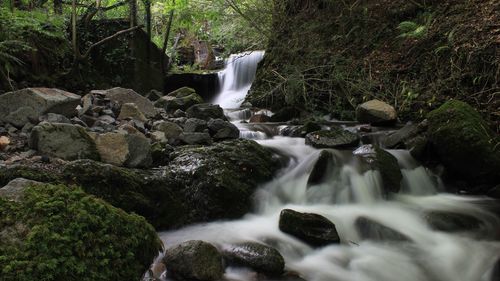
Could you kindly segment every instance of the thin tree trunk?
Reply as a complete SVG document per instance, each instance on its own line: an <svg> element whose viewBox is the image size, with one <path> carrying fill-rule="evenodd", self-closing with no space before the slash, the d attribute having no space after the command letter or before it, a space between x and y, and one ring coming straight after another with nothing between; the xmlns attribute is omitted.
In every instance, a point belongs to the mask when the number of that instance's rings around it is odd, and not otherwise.
<svg viewBox="0 0 500 281"><path fill-rule="evenodd" d="M170 36L171 29L174 15L174 10L173 8L170 12L169 17L169 21L168 21L164 39L162 50L161 65L162 75L165 77L167 71L169 67L170 61L169 59L166 63L164 58L168 44L168 39ZM175 6L175 0L172 0L172 2Z"/></svg>
<svg viewBox="0 0 500 281"><path fill-rule="evenodd" d="M129 0L130 2L129 1L130 9L129 7L130 13L130 27L133 27L137 25L137 4L136 0Z"/></svg>
<svg viewBox="0 0 500 281"><path fill-rule="evenodd" d="M150 0L146 0L145 2L146 18L146 26L147 36L147 40L146 44L147 48L146 56L147 64L150 65L151 57L150 59L151 53L151 41L152 37L151 20L152 19L151 12L151 4Z"/></svg>
<svg viewBox="0 0 500 281"><path fill-rule="evenodd" d="M74 55L74 59L75 63L80 60L81 55L79 49L77 39L77 19L76 4L76 0L72 0L72 10L71 17L72 37L72 44Z"/></svg>

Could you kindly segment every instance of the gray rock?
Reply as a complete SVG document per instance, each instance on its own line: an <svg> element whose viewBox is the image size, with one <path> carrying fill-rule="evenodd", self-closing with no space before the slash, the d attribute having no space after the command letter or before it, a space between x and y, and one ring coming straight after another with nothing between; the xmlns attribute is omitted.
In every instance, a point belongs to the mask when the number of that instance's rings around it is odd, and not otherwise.
<svg viewBox="0 0 500 281"><path fill-rule="evenodd" d="M168 139L177 139L182 134L183 130L180 126L175 123L167 121L161 121L152 126L154 127L153 128L162 132L165 133L165 137Z"/></svg>
<svg viewBox="0 0 500 281"><path fill-rule="evenodd" d="M355 220L355 225L359 234L361 239L365 239L377 241L412 241L407 236L372 219L364 217L360 217Z"/></svg>
<svg viewBox="0 0 500 281"><path fill-rule="evenodd" d="M118 130L118 131L102 134L98 134L94 136L96 147L99 153L102 162L119 166L124 166L133 168L142 167L147 167L152 164L151 147L150 140L145 137L142 133L135 131Z"/></svg>
<svg viewBox="0 0 500 281"><path fill-rule="evenodd" d="M220 280L223 276L224 270L222 262L222 257L216 248L211 244L201 241L192 240L182 243L167 250L163 258L163 262L166 266L168 272L172 277L187 280L214 281Z"/></svg>
<svg viewBox="0 0 500 281"><path fill-rule="evenodd" d="M456 213L445 211L432 211L425 213L424 218L431 228L436 230L448 232L455 232L474 231L480 229L484 224L482 221L470 215L465 214L461 213Z"/></svg>
<svg viewBox="0 0 500 281"><path fill-rule="evenodd" d="M199 132L204 132L208 129L207 122L203 120L195 118L190 118L185 122L184 127L184 132L190 133Z"/></svg>
<svg viewBox="0 0 500 281"><path fill-rule="evenodd" d="M127 89L118 87L112 89L97 91L90 92L96 94L101 94L111 101L118 104L120 107L127 103L132 103L136 104L140 111L148 118L156 116L156 110L153 103L149 100L131 89Z"/></svg>
<svg viewBox="0 0 500 281"><path fill-rule="evenodd" d="M186 114L188 118L196 118L204 120L215 119L221 119L226 120L226 118L224 114L223 110L219 105L205 104L200 104L194 105L187 109Z"/></svg>
<svg viewBox="0 0 500 281"><path fill-rule="evenodd" d="M221 119L213 119L208 122L208 128L211 135L215 140L235 139L239 138L240 132L238 128L233 124L229 122L225 121Z"/></svg>
<svg viewBox="0 0 500 281"><path fill-rule="evenodd" d="M161 92L153 89L154 90L149 91L145 96L145 97L154 102L155 101L156 101L165 95Z"/></svg>
<svg viewBox="0 0 500 281"><path fill-rule="evenodd" d="M38 151L43 154L53 156L67 160L88 159L99 160L99 154L92 139L83 127L77 125L57 123L51 123L43 122L34 127L30 136L30 147Z"/></svg>
<svg viewBox="0 0 500 281"><path fill-rule="evenodd" d="M359 143L360 139L358 135L343 129L340 127L333 127L329 130L324 130L312 132L306 135L305 142L307 144L317 148L347 148L356 147Z"/></svg>
<svg viewBox="0 0 500 281"><path fill-rule="evenodd" d="M155 143L159 143L164 144L168 143L168 139L166 137L164 132L160 131L152 131L151 133L150 131L150 136L151 140Z"/></svg>
<svg viewBox="0 0 500 281"><path fill-rule="evenodd" d="M18 202L22 200L24 191L27 187L37 185L43 185L43 183L36 181L26 179L22 178L17 178L13 180L12 180L6 185L4 187L0 188L0 197L5 199L14 201Z"/></svg>
<svg viewBox="0 0 500 281"><path fill-rule="evenodd" d="M147 119L144 114L140 111L137 105L133 103L124 103L121 108L120 115L119 113L118 120L130 119L137 120L142 122L146 122L148 120Z"/></svg>
<svg viewBox="0 0 500 281"><path fill-rule="evenodd" d="M396 122L397 116L396 110L390 105L386 103L379 100L374 99L366 102L360 105L356 109L356 116L358 121L362 123L368 123L378 125L388 124L392 124Z"/></svg>
<svg viewBox="0 0 500 281"><path fill-rule="evenodd" d="M407 148L406 146L406 142L411 138L415 136L416 136L419 131L418 125L414 124L407 124L402 128L392 133L386 137L383 141L383 145L387 148Z"/></svg>
<svg viewBox="0 0 500 281"><path fill-rule="evenodd" d="M58 114L52 113L48 113L47 115L40 117L41 121L45 121L51 123L64 123L71 124L71 120L66 117L66 116Z"/></svg>
<svg viewBox="0 0 500 281"><path fill-rule="evenodd" d="M182 117L186 117L186 113L183 111L179 109L177 110L173 113L173 117L177 118Z"/></svg>
<svg viewBox="0 0 500 281"><path fill-rule="evenodd" d="M99 116L98 120L102 121L108 124L112 124L116 122L116 119L113 117L109 115L101 115L103 116Z"/></svg>
<svg viewBox="0 0 500 281"><path fill-rule="evenodd" d="M198 104L203 103L203 99L198 95L194 89L186 87L183 87L166 95L166 96L162 97L156 101L154 105L157 107L166 109L167 112L172 113L178 110L185 110L194 105Z"/></svg>
<svg viewBox="0 0 500 281"><path fill-rule="evenodd" d="M339 243L340 239L337 232L334 224L326 218L320 215L311 213L301 213L288 209L281 210L279 221L279 229L284 232L300 239L310 244L311 245L319 247L328 245L334 243Z"/></svg>
<svg viewBox="0 0 500 281"><path fill-rule="evenodd" d="M193 144L208 144L208 145L212 144L212 140L209 134L209 133L192 132L192 133L187 132L183 132L179 137L184 143L192 145Z"/></svg>
<svg viewBox="0 0 500 281"><path fill-rule="evenodd" d="M19 128L30 121L37 122L40 116L47 113L57 113L69 117L73 116L77 113L76 108L80 102L80 96L71 93L56 89L42 88L27 88L24 89L0 95L0 121L9 122Z"/></svg>
<svg viewBox="0 0 500 281"><path fill-rule="evenodd" d="M232 265L243 266L251 268L258 272L273 276L278 276L283 274L285 263L283 256L274 248L259 243L247 242L248 243L243 243L224 247L222 253L227 262Z"/></svg>

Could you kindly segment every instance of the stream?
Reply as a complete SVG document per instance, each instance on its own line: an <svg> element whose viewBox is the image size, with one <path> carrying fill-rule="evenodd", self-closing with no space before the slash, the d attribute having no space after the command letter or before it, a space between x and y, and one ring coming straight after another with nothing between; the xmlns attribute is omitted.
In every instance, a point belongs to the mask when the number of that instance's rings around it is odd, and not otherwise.
<svg viewBox="0 0 500 281"><path fill-rule="evenodd" d="M287 271L292 272L309 281L490 281L495 259L500 251L498 239L500 221L491 211L495 205L495 201L482 197L465 196L446 193L440 178L414 160L406 150L387 150L397 158L403 175L402 190L389 198L384 196L380 172L364 168L357 154L362 153L363 147L353 150L330 150L335 156L336 161L320 183L308 186L308 179L321 151L305 144L304 139L278 136L284 126L279 124L267 124L257 125L240 122L251 117L250 109L239 109L251 85L257 65L263 56L263 51L230 56L224 71L219 74L222 91L214 101L225 109L226 115L240 129L242 138L254 139L260 144L273 150L287 160L287 165L269 182L259 187L255 195L254 211L239 220L209 223L190 226L178 230L159 233L166 247L189 240L203 240L222 247L229 244L252 241L267 244L278 249L285 259ZM279 212L284 209L291 209L302 212L319 214L334 222L342 243L319 248L314 248L278 229ZM445 227L435 228L428 218L433 213L443 213L453 217L466 217L477 222L473 228L459 228L454 220ZM224 277L229 280L261 280L250 269L228 267ZM385 226L374 230L359 226L360 218ZM390 239L394 232L406 238L401 240ZM346 123L347 128L356 124Z"/></svg>

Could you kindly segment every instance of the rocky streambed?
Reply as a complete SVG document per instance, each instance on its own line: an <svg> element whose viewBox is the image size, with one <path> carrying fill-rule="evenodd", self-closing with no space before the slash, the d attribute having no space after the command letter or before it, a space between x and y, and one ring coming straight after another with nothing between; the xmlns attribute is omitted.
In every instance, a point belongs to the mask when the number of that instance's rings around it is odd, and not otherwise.
<svg viewBox="0 0 500 281"><path fill-rule="evenodd" d="M143 97L129 89L117 88L93 91L82 97L56 89L31 88L0 95L0 187L0 237L2 275L7 280L31 280L35 278L51 280L139 280L146 270L145 279L161 279L168 276L179 280L260 279L355 280L369 271L348 270L346 274L306 270L310 260L329 260L325 255L351 253L353 263L358 255L352 247L375 241L397 241L407 243L405 247L421 243L420 238L436 231L446 233L457 248L455 233L465 233L489 241L497 240L498 219L490 213L459 202L446 203L457 208L439 208L438 204L422 206L420 195L433 196L440 192L486 195L498 199L500 156L498 137L472 108L458 101L451 101L431 113L423 123L395 127L396 113L390 106L377 100L358 106L358 122L347 125L318 119L301 120L293 109L285 108L272 116L258 109L249 109L244 121L230 122L220 106L205 103L193 89L183 88L166 95L154 91ZM406 213L415 233L404 230L401 225L382 218L388 213ZM475 268L471 277L483 273L496 276L490 271L496 255L482 249L484 266ZM257 141L239 138L245 133L259 131L265 140ZM410 275L407 280L425 280L435 280L423 273ZM428 266L409 261L404 266L416 266L416 271L429 270ZM422 167L406 158L415 158L428 167ZM226 222L182 227L221 220ZM162 246L155 231L166 231L159 234L164 242ZM388 208L371 213L371 207ZM429 253L416 246L423 256ZM167 251L155 259L165 246ZM395 255L410 258L399 251ZM338 266L337 261L324 266ZM451 280L450 274L440 280ZM406 154L393 149L406 149ZM424 170L424 176L414 176ZM391 260L390 255L379 258ZM495 201L484 201L493 206Z"/></svg>

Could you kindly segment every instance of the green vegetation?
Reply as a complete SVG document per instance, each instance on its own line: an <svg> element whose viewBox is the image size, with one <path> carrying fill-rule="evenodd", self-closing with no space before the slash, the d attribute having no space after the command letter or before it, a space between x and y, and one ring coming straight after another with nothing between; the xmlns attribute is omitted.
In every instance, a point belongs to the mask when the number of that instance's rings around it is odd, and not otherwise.
<svg viewBox="0 0 500 281"><path fill-rule="evenodd" d="M104 202L86 194L80 188L61 186L44 185L26 188L23 202L13 202L0 199L0 226L2 230L0 242L0 264L2 280L30 281L35 280L76 280L80 281L91 280L139 280L162 246L153 228L142 218L136 215L130 215Z"/></svg>

